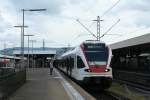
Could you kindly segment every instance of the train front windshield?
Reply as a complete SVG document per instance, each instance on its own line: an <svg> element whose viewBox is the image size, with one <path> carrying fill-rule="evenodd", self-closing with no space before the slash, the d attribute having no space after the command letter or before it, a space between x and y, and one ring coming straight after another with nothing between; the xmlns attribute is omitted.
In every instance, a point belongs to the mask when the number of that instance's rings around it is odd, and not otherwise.
<svg viewBox="0 0 150 100"><path fill-rule="evenodd" d="M86 59L87 59L89 64L92 65L106 65L107 64L108 54L108 50L105 45L106 44L101 43L91 44L93 43L90 44L89 42L88 44L84 44L84 47Z"/></svg>

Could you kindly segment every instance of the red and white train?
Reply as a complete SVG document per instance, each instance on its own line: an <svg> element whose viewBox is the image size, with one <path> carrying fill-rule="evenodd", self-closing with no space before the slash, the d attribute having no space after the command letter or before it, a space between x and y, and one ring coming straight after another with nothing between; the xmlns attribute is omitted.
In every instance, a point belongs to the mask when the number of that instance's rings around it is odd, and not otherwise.
<svg viewBox="0 0 150 100"><path fill-rule="evenodd" d="M112 55L111 48L104 43L99 41L93 40L89 40L85 41L78 46L70 50L69 50L62 54L56 57L55 64L55 66L77 81L88 84L92 83L93 84L97 84L101 86L101 87L105 89L109 87L111 85L112 79L112 69L110 66L111 59Z"/></svg>

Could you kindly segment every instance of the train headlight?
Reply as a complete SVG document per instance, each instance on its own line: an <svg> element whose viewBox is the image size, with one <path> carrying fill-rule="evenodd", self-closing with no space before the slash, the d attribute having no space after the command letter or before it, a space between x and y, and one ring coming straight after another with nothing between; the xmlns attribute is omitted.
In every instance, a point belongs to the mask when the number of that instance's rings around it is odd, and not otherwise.
<svg viewBox="0 0 150 100"><path fill-rule="evenodd" d="M105 72L109 72L110 70L111 69L106 69Z"/></svg>

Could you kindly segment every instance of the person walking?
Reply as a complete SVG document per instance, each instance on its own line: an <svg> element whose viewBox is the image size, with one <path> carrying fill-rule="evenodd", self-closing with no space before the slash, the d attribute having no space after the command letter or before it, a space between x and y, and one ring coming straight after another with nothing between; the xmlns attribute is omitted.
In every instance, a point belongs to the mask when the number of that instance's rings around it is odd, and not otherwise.
<svg viewBox="0 0 150 100"><path fill-rule="evenodd" d="M51 60L50 63L50 75L52 75L53 71L53 60Z"/></svg>

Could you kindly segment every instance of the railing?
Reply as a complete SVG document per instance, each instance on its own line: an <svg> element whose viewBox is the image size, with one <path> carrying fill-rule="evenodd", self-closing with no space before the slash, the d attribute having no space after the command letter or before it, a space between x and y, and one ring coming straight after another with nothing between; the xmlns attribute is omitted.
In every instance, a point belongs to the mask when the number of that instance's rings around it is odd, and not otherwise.
<svg viewBox="0 0 150 100"><path fill-rule="evenodd" d="M6 74L0 76L0 100L4 100L6 98L11 94L18 88L25 83L26 79L26 70L24 69L25 70L21 70L14 72Z"/></svg>

